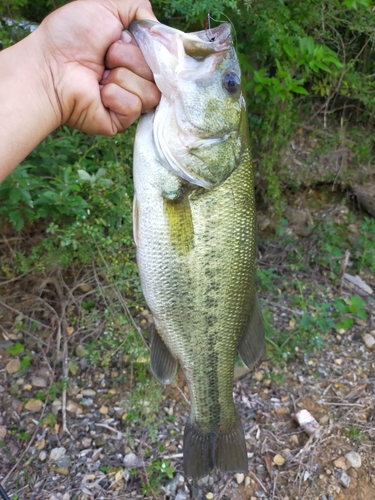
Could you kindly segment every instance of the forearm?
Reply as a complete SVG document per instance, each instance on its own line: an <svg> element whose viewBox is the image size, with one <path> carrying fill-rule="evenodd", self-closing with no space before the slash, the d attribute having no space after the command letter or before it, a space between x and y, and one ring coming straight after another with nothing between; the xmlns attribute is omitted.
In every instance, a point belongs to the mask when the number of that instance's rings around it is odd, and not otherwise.
<svg viewBox="0 0 375 500"><path fill-rule="evenodd" d="M54 93L52 79L39 36L38 29L36 31L17 44L0 52L0 182L32 151L34 147L52 131L60 125L61 117Z"/></svg>

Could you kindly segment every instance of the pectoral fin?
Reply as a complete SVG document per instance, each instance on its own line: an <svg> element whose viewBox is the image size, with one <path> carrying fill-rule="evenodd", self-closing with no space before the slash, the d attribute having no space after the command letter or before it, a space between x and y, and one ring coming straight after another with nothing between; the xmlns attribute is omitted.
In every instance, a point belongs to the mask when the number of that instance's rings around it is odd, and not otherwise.
<svg viewBox="0 0 375 500"><path fill-rule="evenodd" d="M246 366L250 367L255 364L263 352L264 346L264 328L262 312L261 311L258 297L256 294L255 298L251 313L250 312L249 320L243 335L239 343L238 348L239 355Z"/></svg>
<svg viewBox="0 0 375 500"><path fill-rule="evenodd" d="M153 324L151 336L151 360L150 362L153 375L164 385L169 385L173 380L177 371L177 360L172 355Z"/></svg>

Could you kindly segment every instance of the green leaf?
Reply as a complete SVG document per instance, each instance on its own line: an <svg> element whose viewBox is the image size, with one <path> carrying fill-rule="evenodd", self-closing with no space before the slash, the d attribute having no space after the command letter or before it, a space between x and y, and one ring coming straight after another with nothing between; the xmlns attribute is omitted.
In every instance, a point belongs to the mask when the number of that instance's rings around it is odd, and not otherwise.
<svg viewBox="0 0 375 500"><path fill-rule="evenodd" d="M337 323L337 327L340 329L344 329L346 330L352 327L354 323L354 321L353 319L348 317L344 317L341 321Z"/></svg>
<svg viewBox="0 0 375 500"><path fill-rule="evenodd" d="M291 89L294 92L299 94L308 95L309 93L304 87L298 86L292 86Z"/></svg>
<svg viewBox="0 0 375 500"><path fill-rule="evenodd" d="M356 11L357 7L357 3L356 0L344 0L344 2L345 6L351 9L355 9Z"/></svg>
<svg viewBox="0 0 375 500"><path fill-rule="evenodd" d="M78 172L78 174L81 180L86 181L90 181L91 183L94 179L94 177L93 177L87 172L85 170L79 169Z"/></svg>
<svg viewBox="0 0 375 500"><path fill-rule="evenodd" d="M21 231L24 226L24 220L22 214L19 210L15 210L17 211L12 211L8 213L8 216L9 220L12 224L16 231Z"/></svg>
<svg viewBox="0 0 375 500"><path fill-rule="evenodd" d="M9 190L9 198L13 203L17 203L20 200L22 196L22 192L21 191L18 187L14 187L12 186Z"/></svg>
<svg viewBox="0 0 375 500"><path fill-rule="evenodd" d="M296 50L294 46L293 45L285 44L284 43L283 48L284 51L291 60L294 60L296 56Z"/></svg>
<svg viewBox="0 0 375 500"><path fill-rule="evenodd" d="M19 342L17 342L13 345L8 347L8 351L12 356L16 356L24 351L24 346Z"/></svg>
<svg viewBox="0 0 375 500"><path fill-rule="evenodd" d="M107 171L108 170L104 168L100 168L95 175L95 179L97 179L106 175Z"/></svg>
<svg viewBox="0 0 375 500"><path fill-rule="evenodd" d="M331 73L331 71L329 67L327 65L320 61L317 61L316 64L317 67L322 70L328 73Z"/></svg>
<svg viewBox="0 0 375 500"><path fill-rule="evenodd" d="M302 53L304 53L313 54L314 50L314 45L315 47L314 41L312 37L308 36L309 37L304 37L299 39L300 49Z"/></svg>

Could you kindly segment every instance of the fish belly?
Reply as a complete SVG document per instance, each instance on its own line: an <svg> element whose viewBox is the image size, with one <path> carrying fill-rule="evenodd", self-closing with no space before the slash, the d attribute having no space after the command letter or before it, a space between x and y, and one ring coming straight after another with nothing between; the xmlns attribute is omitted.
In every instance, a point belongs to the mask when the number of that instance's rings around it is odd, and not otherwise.
<svg viewBox="0 0 375 500"><path fill-rule="evenodd" d="M186 184L165 168L157 157L153 143L152 132L153 115L146 115L140 122L136 138L134 163L135 203L136 216L135 235L137 246L137 261L144 295L154 317L155 326L167 353L181 364L189 387L191 402L191 413L185 430L184 445L184 468L189 477L202 477L216 465L224 470L233 471L247 470L247 459L242 427L234 406L232 392L234 363L239 342L244 334L255 299L254 276L255 246L255 216L252 173L250 157L245 156L241 164L221 186L208 190Z"/></svg>

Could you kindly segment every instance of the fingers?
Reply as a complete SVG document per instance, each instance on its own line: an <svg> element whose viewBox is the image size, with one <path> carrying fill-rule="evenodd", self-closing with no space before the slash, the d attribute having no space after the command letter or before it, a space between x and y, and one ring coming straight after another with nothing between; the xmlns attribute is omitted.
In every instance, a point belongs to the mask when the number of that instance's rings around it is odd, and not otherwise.
<svg viewBox="0 0 375 500"><path fill-rule="evenodd" d="M142 108L142 101L138 96L134 94L114 83L110 83L102 87L101 92L101 98L104 106L109 109L112 123L113 123L116 133L124 130L131 126L134 121L140 116Z"/></svg>
<svg viewBox="0 0 375 500"><path fill-rule="evenodd" d="M122 41L121 39L111 45L107 53L105 61L106 68L111 69L121 67L125 67L132 71L139 76L149 81L153 81L153 75L144 58L141 51L137 45L133 45L136 43L133 37L131 37L130 33L125 31L122 36ZM130 42L124 41L127 36L130 38Z"/></svg>
<svg viewBox="0 0 375 500"><path fill-rule="evenodd" d="M152 10L151 4L147 1L144 1L138 8L136 12L135 19L138 20L150 20L157 21L157 19L154 14Z"/></svg>
<svg viewBox="0 0 375 500"><path fill-rule="evenodd" d="M124 67L118 67L103 75L104 77L100 83L100 84L104 86L102 89L102 93L106 94L105 87L114 84L118 87L137 97L141 103L140 113L147 113L157 105L160 99L160 93L154 83L140 76L129 69ZM111 109L115 108L106 105L103 101L103 104Z"/></svg>
<svg viewBox="0 0 375 500"><path fill-rule="evenodd" d="M120 19L124 27L128 27L131 21L136 20L144 20L142 19L158 21L157 20L152 10L151 3L147 0L134 0L131 2L125 2L122 0L105 0L108 5L116 16ZM104 0L99 0L103 2Z"/></svg>

